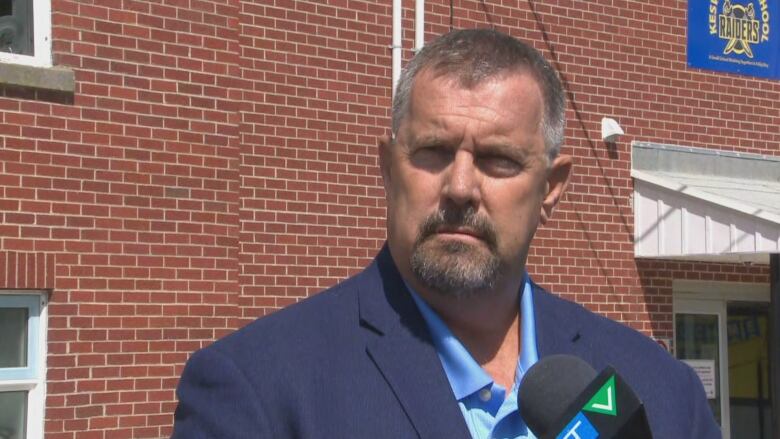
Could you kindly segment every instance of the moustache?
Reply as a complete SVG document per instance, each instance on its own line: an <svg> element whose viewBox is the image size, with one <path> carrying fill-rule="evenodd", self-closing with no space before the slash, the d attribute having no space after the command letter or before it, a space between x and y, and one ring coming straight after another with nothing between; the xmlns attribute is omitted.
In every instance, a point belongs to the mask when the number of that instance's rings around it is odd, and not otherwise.
<svg viewBox="0 0 780 439"><path fill-rule="evenodd" d="M465 209L441 209L428 216L421 225L417 241L418 244L444 229L467 228L469 232L485 242L491 250L497 250L497 234L493 226L488 219L476 213L473 208L469 207Z"/></svg>

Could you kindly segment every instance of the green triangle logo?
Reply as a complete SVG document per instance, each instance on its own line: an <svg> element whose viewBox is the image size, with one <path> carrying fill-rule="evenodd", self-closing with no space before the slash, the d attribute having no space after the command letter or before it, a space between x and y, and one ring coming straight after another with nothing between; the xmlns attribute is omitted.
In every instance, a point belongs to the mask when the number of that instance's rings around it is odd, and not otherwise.
<svg viewBox="0 0 780 439"><path fill-rule="evenodd" d="M599 390L588 402L583 408L583 410L613 416L617 416L617 410L615 384L615 377L613 374Z"/></svg>

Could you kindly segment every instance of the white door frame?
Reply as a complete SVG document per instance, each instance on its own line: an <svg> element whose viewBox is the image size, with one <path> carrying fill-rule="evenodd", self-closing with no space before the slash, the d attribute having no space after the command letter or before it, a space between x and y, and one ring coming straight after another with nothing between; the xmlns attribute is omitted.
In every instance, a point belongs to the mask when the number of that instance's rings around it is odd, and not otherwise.
<svg viewBox="0 0 780 439"><path fill-rule="evenodd" d="M726 301L720 300L702 300L680 299L675 298L673 302L674 312L675 315L679 313L688 314L711 315L717 316L718 326L718 352L719 388L721 422L721 430L724 439L730 438L730 417L728 371L728 353L726 319ZM676 324L673 324L674 330L675 349L677 349L676 328Z"/></svg>

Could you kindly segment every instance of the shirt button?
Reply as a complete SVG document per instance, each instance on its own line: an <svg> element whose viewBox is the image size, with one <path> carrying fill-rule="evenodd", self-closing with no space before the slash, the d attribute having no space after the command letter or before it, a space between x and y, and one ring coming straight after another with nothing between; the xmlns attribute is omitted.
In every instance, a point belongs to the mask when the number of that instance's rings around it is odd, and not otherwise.
<svg viewBox="0 0 780 439"><path fill-rule="evenodd" d="M479 394L479 398L484 402L488 402L491 398L492 397L492 393L490 389L486 388L480 390Z"/></svg>

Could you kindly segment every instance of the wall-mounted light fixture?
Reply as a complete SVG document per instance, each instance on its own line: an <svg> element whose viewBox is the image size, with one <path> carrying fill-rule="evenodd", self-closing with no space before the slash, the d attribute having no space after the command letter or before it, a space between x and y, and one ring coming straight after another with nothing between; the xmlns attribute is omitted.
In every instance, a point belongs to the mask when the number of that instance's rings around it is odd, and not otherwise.
<svg viewBox="0 0 780 439"><path fill-rule="evenodd" d="M620 126L617 121L611 118L604 117L601 121L601 132L602 138L605 142L610 143L615 143L619 136L624 134L624 132Z"/></svg>

